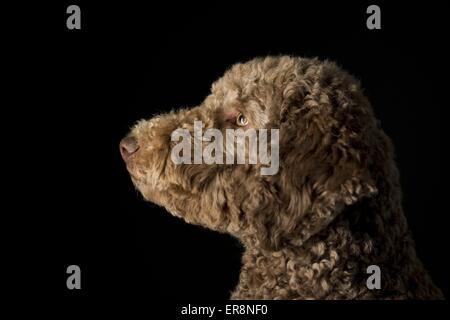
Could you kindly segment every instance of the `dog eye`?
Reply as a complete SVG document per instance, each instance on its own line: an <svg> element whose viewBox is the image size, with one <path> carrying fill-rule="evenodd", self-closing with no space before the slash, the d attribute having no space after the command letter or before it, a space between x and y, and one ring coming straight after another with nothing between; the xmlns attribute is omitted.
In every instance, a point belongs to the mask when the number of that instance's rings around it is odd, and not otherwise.
<svg viewBox="0 0 450 320"><path fill-rule="evenodd" d="M236 118L236 124L239 126L246 126L248 124L248 120L247 119L244 115L240 113Z"/></svg>

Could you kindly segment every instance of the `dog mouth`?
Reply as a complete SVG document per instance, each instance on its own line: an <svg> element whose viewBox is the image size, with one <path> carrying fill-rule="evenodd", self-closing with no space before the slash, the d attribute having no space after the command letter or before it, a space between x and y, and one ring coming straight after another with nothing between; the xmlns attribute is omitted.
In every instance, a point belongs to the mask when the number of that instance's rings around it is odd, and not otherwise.
<svg viewBox="0 0 450 320"><path fill-rule="evenodd" d="M157 198L154 193L156 192L152 191L145 182L144 182L139 178L135 176L132 172L129 172L130 177L133 184L138 193L147 201L155 203L159 205L161 204L156 201L158 199Z"/></svg>
<svg viewBox="0 0 450 320"><path fill-rule="evenodd" d="M139 168L139 166L130 159L125 162L127 171L132 182L135 188L142 196L146 201L152 202L156 204L161 206L163 205L161 199L164 195L164 191L158 189L160 188L155 187L154 183L148 182L148 172ZM161 181L161 178L156 180Z"/></svg>

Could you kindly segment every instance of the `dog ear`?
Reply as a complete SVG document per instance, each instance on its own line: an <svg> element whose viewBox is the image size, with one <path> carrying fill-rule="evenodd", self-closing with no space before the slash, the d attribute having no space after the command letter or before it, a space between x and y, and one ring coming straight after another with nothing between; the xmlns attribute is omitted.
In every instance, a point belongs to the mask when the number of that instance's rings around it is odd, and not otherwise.
<svg viewBox="0 0 450 320"><path fill-rule="evenodd" d="M377 191L373 173L383 161L384 148L390 148L386 143L384 134L379 130L370 105L355 80L333 65L332 69L321 75L321 82L316 79L309 82L304 79L294 84L284 92L285 96L280 115L280 170L277 176L268 177L266 183L272 186L261 188L260 204L251 216L251 223L254 227L261 246L273 250L281 247L287 243L300 245L330 224L343 209L366 197L374 195ZM272 199L270 206L262 199ZM326 72L325 68L320 72Z"/></svg>

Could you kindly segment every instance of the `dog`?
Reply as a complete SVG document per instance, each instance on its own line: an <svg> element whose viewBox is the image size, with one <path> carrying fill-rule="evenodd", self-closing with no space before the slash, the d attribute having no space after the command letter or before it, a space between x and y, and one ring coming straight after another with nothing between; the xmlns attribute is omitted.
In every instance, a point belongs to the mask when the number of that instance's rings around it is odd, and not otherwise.
<svg viewBox="0 0 450 320"><path fill-rule="evenodd" d="M383 131L358 81L332 62L306 58L279 56L256 59L235 65L213 84L210 95L197 107L171 112L138 122L120 143L120 150L133 183L146 200L164 207L172 214L190 223L235 236L245 248L239 282L231 295L231 299L441 299L442 292L435 286L416 254L415 248L401 204L401 189L391 141ZM278 129L279 171L271 175L261 175L262 161L251 164L177 163L173 161L172 152L176 144L171 134L179 128L193 134L195 121L201 122L205 129L215 128L225 135L226 130ZM373 285L369 270L379 270L378 284ZM195 140L195 134L185 138ZM204 142L202 150L209 145Z"/></svg>

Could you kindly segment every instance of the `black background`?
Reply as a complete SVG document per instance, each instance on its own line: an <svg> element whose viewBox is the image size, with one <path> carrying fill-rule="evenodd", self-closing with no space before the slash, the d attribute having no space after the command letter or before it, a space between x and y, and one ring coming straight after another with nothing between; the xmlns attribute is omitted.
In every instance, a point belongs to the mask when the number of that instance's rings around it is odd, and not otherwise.
<svg viewBox="0 0 450 320"><path fill-rule="evenodd" d="M431 3L422 4L400 3L396 6L378 2L382 12L382 30L366 29L367 3L258 2L251 4L224 2L200 6L173 4L162 6L124 2L93 3L85 1L62 2L39 6L37 18L31 7L21 9L22 18L35 15L23 37L12 37L15 45L23 45L17 66L28 75L10 80L31 89L19 90L12 108L17 114L10 118L16 124L14 134L19 137L27 158L16 158L24 171L32 173L31 184L15 181L22 195L17 199L14 213L30 230L31 239L24 240L24 253L16 254L27 260L21 266L39 265L39 285L31 286L25 281L16 286L22 293L50 294L51 298L67 301L98 301L103 298L196 301L227 299L238 278L242 250L236 239L184 223L153 204L145 203L132 185L118 151L118 143L135 121L172 108L194 106L200 103L208 93L211 84L232 64L258 56L287 54L333 60L360 79L382 125L395 144L404 197L404 208L417 245L417 252L436 283L449 296L449 275L446 258L447 253L446 191L443 185L443 114L445 91L441 90L443 67L442 47L445 40L441 7ZM66 287L66 267L72 264L80 265L82 272L82 291L69 291ZM66 7L77 3L81 8L82 30L67 30L66 25ZM21 25L17 20L11 27Z"/></svg>

